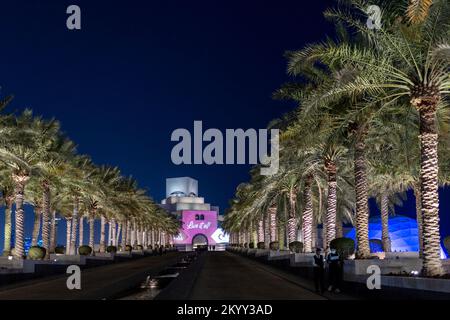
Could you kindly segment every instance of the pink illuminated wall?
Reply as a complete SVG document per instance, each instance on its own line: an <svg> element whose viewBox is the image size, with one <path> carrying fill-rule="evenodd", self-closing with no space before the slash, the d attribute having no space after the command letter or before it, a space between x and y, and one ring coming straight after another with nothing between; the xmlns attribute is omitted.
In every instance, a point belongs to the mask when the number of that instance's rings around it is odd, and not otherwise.
<svg viewBox="0 0 450 320"><path fill-rule="evenodd" d="M216 243L211 236L216 231L217 227L217 212L213 211L182 211L182 227L178 236L174 238L174 244L192 244L192 239L198 234L202 234L208 238L208 244L214 245ZM204 220L196 220L196 216L198 216L203 214Z"/></svg>

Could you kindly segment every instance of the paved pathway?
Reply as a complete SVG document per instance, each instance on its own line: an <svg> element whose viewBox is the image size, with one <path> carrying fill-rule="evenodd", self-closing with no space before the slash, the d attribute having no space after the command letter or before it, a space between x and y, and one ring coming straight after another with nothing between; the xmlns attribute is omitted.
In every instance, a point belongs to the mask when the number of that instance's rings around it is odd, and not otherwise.
<svg viewBox="0 0 450 320"><path fill-rule="evenodd" d="M137 286L144 280L146 275L151 274L155 274L165 268L177 262L184 253L173 252L160 256L153 256L141 258L136 260L87 269L81 271L81 290L68 290L66 284L67 279L69 275L51 277L18 283L12 286L0 288L0 300L5 299L19 300L26 299L47 299L52 300L81 299L100 299L112 297L122 292L133 288Z"/></svg>
<svg viewBox="0 0 450 320"><path fill-rule="evenodd" d="M289 279L278 272L271 270L260 263L237 255L226 252L207 252L201 271L197 277L192 289L188 297L195 300L200 299L259 299L263 300L267 299L280 300L312 300L325 299L325 297L318 295L297 281Z"/></svg>

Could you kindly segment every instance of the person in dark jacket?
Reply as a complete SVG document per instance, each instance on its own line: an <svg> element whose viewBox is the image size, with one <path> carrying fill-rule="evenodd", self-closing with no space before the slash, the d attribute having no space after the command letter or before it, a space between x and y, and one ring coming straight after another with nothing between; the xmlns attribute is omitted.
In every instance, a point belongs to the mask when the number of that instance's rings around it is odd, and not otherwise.
<svg viewBox="0 0 450 320"><path fill-rule="evenodd" d="M322 249L318 248L316 249L316 253L314 256L313 271L314 269L314 279L316 291L317 292L322 294L323 293L325 288L324 279L324 275L325 259L323 255L321 254L321 250Z"/></svg>
<svg viewBox="0 0 450 320"><path fill-rule="evenodd" d="M341 292L339 288L340 286L341 262L339 254L337 253L335 249L331 249L330 252L327 257L328 269L329 270L328 277L329 284L328 291L333 291L337 293Z"/></svg>

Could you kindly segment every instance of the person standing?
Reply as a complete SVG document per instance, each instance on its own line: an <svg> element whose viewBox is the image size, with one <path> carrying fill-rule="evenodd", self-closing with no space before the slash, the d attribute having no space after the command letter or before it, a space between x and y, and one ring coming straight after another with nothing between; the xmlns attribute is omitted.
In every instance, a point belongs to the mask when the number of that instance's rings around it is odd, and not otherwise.
<svg viewBox="0 0 450 320"><path fill-rule="evenodd" d="M331 249L330 252L327 257L327 261L328 265L329 273L328 275L329 283L328 291L333 291L337 293L341 292L340 291L339 286L340 288L340 265L341 263L339 254L336 251L336 249Z"/></svg>
<svg viewBox="0 0 450 320"><path fill-rule="evenodd" d="M324 257L321 253L321 249L317 247L316 252L314 256L313 268L314 272L314 280L315 284L316 292L323 294L325 286L324 283L324 273L325 261Z"/></svg>

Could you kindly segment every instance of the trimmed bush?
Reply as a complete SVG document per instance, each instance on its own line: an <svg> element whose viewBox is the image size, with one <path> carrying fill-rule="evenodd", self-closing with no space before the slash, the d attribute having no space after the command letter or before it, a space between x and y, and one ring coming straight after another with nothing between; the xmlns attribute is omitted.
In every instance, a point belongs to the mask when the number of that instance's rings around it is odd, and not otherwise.
<svg viewBox="0 0 450 320"><path fill-rule="evenodd" d="M298 253L302 253L303 251L303 243L299 241L294 241L289 244L289 249L293 252Z"/></svg>
<svg viewBox="0 0 450 320"><path fill-rule="evenodd" d="M254 249L254 244L252 241L250 244L249 242L249 247L250 249Z"/></svg>
<svg viewBox="0 0 450 320"><path fill-rule="evenodd" d="M28 252L28 258L32 260L41 260L45 257L46 253L46 249L42 247L38 246L31 246Z"/></svg>
<svg viewBox="0 0 450 320"><path fill-rule="evenodd" d="M259 249L265 249L265 243L263 242L258 242L257 247Z"/></svg>
<svg viewBox="0 0 450 320"><path fill-rule="evenodd" d="M55 254L65 254L65 247L63 246L59 246L55 247Z"/></svg>
<svg viewBox="0 0 450 320"><path fill-rule="evenodd" d="M248 248L248 243L244 243L244 248Z"/></svg>
<svg viewBox="0 0 450 320"><path fill-rule="evenodd" d="M331 241L330 244L330 248L332 249L336 249L337 253L342 257L340 258L346 258L355 253L355 243L353 239L342 237L344 238L337 238Z"/></svg>
<svg viewBox="0 0 450 320"><path fill-rule="evenodd" d="M279 250L279 242L277 241L272 241L274 242L270 242L269 246L270 250Z"/></svg>
<svg viewBox="0 0 450 320"><path fill-rule="evenodd" d="M116 253L117 251L117 247L115 246L111 246L113 245L109 246L106 248L106 251L109 253Z"/></svg>
<svg viewBox="0 0 450 320"><path fill-rule="evenodd" d="M80 246L78 249L79 254L85 256L90 255L92 253L92 249L91 247L87 245L82 245L84 246Z"/></svg>
<svg viewBox="0 0 450 320"><path fill-rule="evenodd" d="M450 253L450 236L448 236L444 238L444 245L448 253Z"/></svg>
<svg viewBox="0 0 450 320"><path fill-rule="evenodd" d="M148 250L152 250L153 249L152 245L148 245Z"/></svg>
<svg viewBox="0 0 450 320"><path fill-rule="evenodd" d="M136 248L136 250L143 250L143 246L141 245L137 245Z"/></svg>
<svg viewBox="0 0 450 320"><path fill-rule="evenodd" d="M131 252L132 250L132 246L130 245L126 245L125 247L125 251Z"/></svg>

